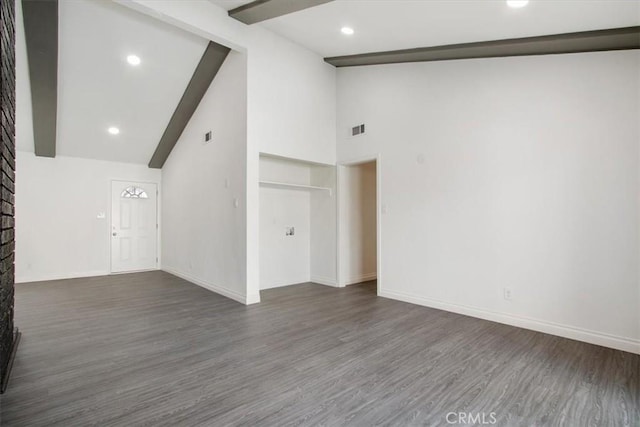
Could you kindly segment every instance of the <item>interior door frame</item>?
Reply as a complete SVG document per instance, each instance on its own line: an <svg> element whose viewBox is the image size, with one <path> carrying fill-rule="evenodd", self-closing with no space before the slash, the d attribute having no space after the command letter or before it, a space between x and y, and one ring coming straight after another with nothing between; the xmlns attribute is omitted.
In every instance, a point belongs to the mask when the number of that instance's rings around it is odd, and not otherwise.
<svg viewBox="0 0 640 427"><path fill-rule="evenodd" d="M131 183L150 184L155 185L156 189L156 257L157 261L154 269L139 271L153 271L161 269L161 235L160 231L161 227L160 216L160 183L158 182L141 180L132 180L117 178L109 179L108 198L108 207L109 223L108 227L109 247L109 274L113 275L118 274L128 274L133 272L114 272L112 263L113 259L113 241L111 233L112 233L113 221L113 201L112 196L113 186L115 182L126 183Z"/></svg>
<svg viewBox="0 0 640 427"><path fill-rule="evenodd" d="M383 282L382 269L382 207L381 164L382 155L378 153L373 155L345 160L337 163L337 192L338 196L336 202L337 210L336 214L337 218L336 225L336 252L337 256L336 263L336 283L338 287L344 287L346 286L341 279L341 212L345 208L341 206L339 194L343 187L344 181L343 168L358 165L375 161L376 163L376 257L377 295L381 295Z"/></svg>

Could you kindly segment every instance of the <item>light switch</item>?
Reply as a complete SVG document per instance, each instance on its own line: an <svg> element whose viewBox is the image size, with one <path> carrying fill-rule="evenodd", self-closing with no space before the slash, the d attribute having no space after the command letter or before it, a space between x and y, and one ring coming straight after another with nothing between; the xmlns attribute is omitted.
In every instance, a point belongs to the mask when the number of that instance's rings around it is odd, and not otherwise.
<svg viewBox="0 0 640 427"><path fill-rule="evenodd" d="M98 212L97 217L97 219L105 219L106 217L106 213L104 212Z"/></svg>

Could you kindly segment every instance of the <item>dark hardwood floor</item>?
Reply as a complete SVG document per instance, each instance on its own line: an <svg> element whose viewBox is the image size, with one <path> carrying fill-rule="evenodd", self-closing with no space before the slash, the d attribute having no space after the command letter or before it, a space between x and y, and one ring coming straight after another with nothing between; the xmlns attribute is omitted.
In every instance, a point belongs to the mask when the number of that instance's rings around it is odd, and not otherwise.
<svg viewBox="0 0 640 427"><path fill-rule="evenodd" d="M23 333L8 391L0 397L0 419L2 426L236 426L447 425L447 413L484 415L487 423L495 416L497 426L640 426L640 356L375 296L375 282L341 289L308 284L263 291L261 304L247 307L160 271L135 274L16 285L16 323ZM448 414L449 421L459 420L459 415Z"/></svg>

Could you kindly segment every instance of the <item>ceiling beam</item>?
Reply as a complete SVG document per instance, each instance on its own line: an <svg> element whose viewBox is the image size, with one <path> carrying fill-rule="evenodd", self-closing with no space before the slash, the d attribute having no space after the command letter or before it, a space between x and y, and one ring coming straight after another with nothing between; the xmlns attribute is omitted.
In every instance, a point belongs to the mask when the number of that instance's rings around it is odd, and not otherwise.
<svg viewBox="0 0 640 427"><path fill-rule="evenodd" d="M151 168L162 168L164 164L210 85L223 63L230 50L228 47L210 41L187 86L161 138L148 166Z"/></svg>
<svg viewBox="0 0 640 427"><path fill-rule="evenodd" d="M35 156L55 157L56 151L57 95L58 51L58 0L22 0L23 19L24 23L32 103L32 112Z"/></svg>
<svg viewBox="0 0 640 427"><path fill-rule="evenodd" d="M327 3L334 0L256 0L252 2L229 11L229 16L246 24L252 24L281 16L323 4Z"/></svg>
<svg viewBox="0 0 640 427"><path fill-rule="evenodd" d="M640 49L640 26L532 37L479 42L410 49L360 54L325 58L326 62L337 67L342 67L417 62L517 56L559 54L615 50Z"/></svg>

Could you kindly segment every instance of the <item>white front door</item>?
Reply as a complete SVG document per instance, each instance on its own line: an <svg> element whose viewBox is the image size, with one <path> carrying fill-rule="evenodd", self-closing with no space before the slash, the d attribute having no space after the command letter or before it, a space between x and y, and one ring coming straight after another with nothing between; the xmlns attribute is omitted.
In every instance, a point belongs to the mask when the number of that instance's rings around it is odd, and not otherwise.
<svg viewBox="0 0 640 427"><path fill-rule="evenodd" d="M111 244L111 272L124 272L157 269L157 189L156 184L115 181L112 181Z"/></svg>

